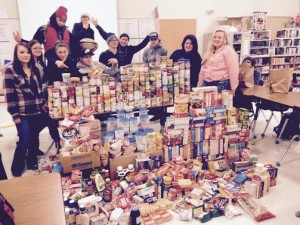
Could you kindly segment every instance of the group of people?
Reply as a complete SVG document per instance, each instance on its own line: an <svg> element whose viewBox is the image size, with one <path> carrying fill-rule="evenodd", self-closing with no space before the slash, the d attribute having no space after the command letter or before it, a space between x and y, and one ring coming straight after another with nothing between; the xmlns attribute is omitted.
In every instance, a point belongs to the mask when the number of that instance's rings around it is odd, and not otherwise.
<svg viewBox="0 0 300 225"><path fill-rule="evenodd" d="M143 63L152 63L160 56L168 56L168 51L162 47L158 32L152 32L144 38L142 42L136 46L128 45L130 39L127 33L121 34L119 38L113 33L107 32L99 25L97 20L92 18L86 13L81 14L81 23L75 23L72 32L67 29L66 24L68 10L61 5L51 16L48 23L38 28L31 41L23 40L18 32L14 33L14 37L17 43L15 47L13 61L11 65L6 68L4 82L8 111L11 115L16 126L19 138L15 152L11 169L13 176L21 176L26 164L28 169L37 169L37 157L39 153L39 133L44 127L48 126L51 135L59 149L59 137L57 129L57 123L49 118L45 105L45 90L48 85L56 81L62 81L62 73L68 72L76 77L89 76L94 68L100 68L111 76L118 77L119 67L130 64L135 53L146 47L150 41L150 46L143 52ZM223 28L218 28L214 32L207 51L202 59L198 51L197 38L192 34L186 35L182 41L181 48L173 52L169 57L175 62L184 59L190 60L190 88L204 86L217 86L219 91L225 89L230 90L234 93L239 83L238 79L239 69L238 56L230 45L227 34ZM108 49L100 54L99 61L93 61L94 50L81 47L81 40L86 38L94 39L94 33L91 24L95 26L102 38L106 40ZM46 62L43 56L42 46L44 46Z"/></svg>

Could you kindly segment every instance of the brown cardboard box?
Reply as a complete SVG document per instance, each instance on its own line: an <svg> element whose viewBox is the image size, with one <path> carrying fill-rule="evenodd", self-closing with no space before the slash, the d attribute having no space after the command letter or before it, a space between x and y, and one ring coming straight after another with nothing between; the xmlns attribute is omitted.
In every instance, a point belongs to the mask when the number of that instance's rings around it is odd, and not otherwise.
<svg viewBox="0 0 300 225"><path fill-rule="evenodd" d="M68 156L62 156L60 153L58 156L59 159L63 168L63 172L66 173L70 172L77 169L80 170L92 168L101 166L100 165L100 158L99 151L90 151L92 152L88 152L74 155Z"/></svg>
<svg viewBox="0 0 300 225"><path fill-rule="evenodd" d="M125 155L112 159L110 157L109 162L110 179L112 180L116 180L117 178L116 170L118 166L122 166L124 169L128 167L128 164L133 164L136 170L136 158L139 153L132 153L134 154ZM155 156L160 155L163 157L163 150L158 150L154 151L148 152L146 153L151 157Z"/></svg>

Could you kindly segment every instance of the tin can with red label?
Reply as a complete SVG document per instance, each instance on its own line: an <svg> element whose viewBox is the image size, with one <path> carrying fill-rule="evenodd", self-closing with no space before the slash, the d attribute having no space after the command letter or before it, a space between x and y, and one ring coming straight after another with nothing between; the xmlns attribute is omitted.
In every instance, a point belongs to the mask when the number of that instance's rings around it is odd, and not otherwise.
<svg viewBox="0 0 300 225"><path fill-rule="evenodd" d="M48 98L53 98L53 92L54 86L53 85L49 85L47 88L48 96Z"/></svg>
<svg viewBox="0 0 300 225"><path fill-rule="evenodd" d="M70 85L68 87L67 93L68 91L68 97L70 98L74 98L75 96L75 87Z"/></svg>
<svg viewBox="0 0 300 225"><path fill-rule="evenodd" d="M53 95L53 98L59 98L60 96L60 90L55 88L54 87L52 91Z"/></svg>

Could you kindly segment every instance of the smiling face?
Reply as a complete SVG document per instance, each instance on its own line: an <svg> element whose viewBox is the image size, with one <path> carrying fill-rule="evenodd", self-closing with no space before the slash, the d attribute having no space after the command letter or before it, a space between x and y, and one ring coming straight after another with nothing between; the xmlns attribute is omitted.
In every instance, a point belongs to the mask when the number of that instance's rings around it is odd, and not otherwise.
<svg viewBox="0 0 300 225"><path fill-rule="evenodd" d="M184 44L184 48L185 52L191 52L193 49L193 45L191 40L189 39L187 39Z"/></svg>
<svg viewBox="0 0 300 225"><path fill-rule="evenodd" d="M37 44L34 44L31 48L32 53L35 58L37 58L41 56L42 54L42 47L40 43L35 43Z"/></svg>
<svg viewBox="0 0 300 225"><path fill-rule="evenodd" d="M92 56L90 55L86 55L80 58L80 59L82 63L90 66L91 64L92 66Z"/></svg>
<svg viewBox="0 0 300 225"><path fill-rule="evenodd" d="M120 45L123 47L127 46L129 41L127 37L121 37L120 40Z"/></svg>
<svg viewBox="0 0 300 225"><path fill-rule="evenodd" d="M30 59L31 59L31 55L29 50L25 47L20 45L19 47L18 45L17 52L17 56L18 60L22 63L20 64L25 64L29 63Z"/></svg>
<svg viewBox="0 0 300 225"><path fill-rule="evenodd" d="M114 49L117 48L119 42L117 38L113 38L113 39L109 41L109 44L108 42L109 47Z"/></svg>
<svg viewBox="0 0 300 225"><path fill-rule="evenodd" d="M67 59L69 52L69 50L65 47L59 47L56 49L56 53L60 60L61 59L63 61L65 61Z"/></svg>
<svg viewBox="0 0 300 225"><path fill-rule="evenodd" d="M226 34L222 31L216 31L213 37L213 38L212 42L215 48L218 49L222 46L226 44L225 35Z"/></svg>
<svg viewBox="0 0 300 225"><path fill-rule="evenodd" d="M60 18L58 18L57 16L56 21L59 27L64 27L66 23L66 20L64 20Z"/></svg>
<svg viewBox="0 0 300 225"><path fill-rule="evenodd" d="M155 37L156 38L153 37L151 38L150 39L150 45L153 47L157 46L159 42L159 39Z"/></svg>

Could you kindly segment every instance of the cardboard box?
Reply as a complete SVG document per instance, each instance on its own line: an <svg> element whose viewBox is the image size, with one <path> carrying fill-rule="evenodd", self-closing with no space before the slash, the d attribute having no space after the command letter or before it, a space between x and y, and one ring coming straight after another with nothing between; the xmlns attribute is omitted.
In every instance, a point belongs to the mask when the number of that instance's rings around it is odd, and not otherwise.
<svg viewBox="0 0 300 225"><path fill-rule="evenodd" d="M59 159L63 168L63 172L66 173L68 173L72 171L73 170L80 170L92 168L96 167L100 167L100 158L99 151L90 151L92 152L88 152L74 155L68 156L62 156L60 153L58 156Z"/></svg>
<svg viewBox="0 0 300 225"><path fill-rule="evenodd" d="M136 158L139 153L132 153L134 154L125 155L112 159L110 157L109 162L110 180L115 180L117 179L117 175L116 170L118 166L122 166L124 170L125 169L128 168L128 164L133 164L136 171ZM163 157L163 150L158 150L154 151L147 152L147 154L151 157L155 156L160 155Z"/></svg>

